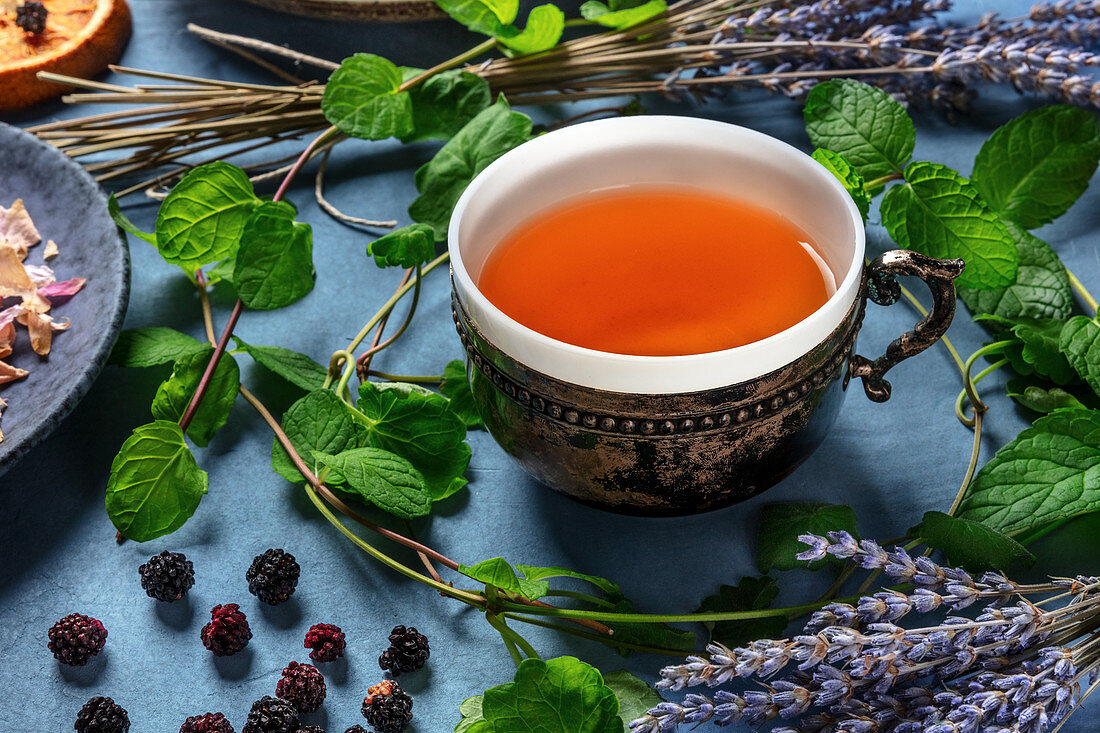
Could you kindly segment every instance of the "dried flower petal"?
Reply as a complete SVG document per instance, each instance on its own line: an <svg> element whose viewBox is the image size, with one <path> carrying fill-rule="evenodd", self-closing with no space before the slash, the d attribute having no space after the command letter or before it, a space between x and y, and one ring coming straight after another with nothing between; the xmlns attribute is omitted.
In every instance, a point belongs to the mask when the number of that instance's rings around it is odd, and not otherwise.
<svg viewBox="0 0 1100 733"><path fill-rule="evenodd" d="M59 249L57 244L52 240L48 240L43 252L43 259L48 261L58 256L59 254Z"/></svg>
<svg viewBox="0 0 1100 733"><path fill-rule="evenodd" d="M0 242L5 242L17 252L19 261L25 259L28 249L41 241L41 237L24 207L22 199L16 199L9 210L0 205Z"/></svg>
<svg viewBox="0 0 1100 733"><path fill-rule="evenodd" d="M84 278L74 278L64 281L52 283L38 289L38 295L49 299L52 304L59 304L66 301L82 289L86 281Z"/></svg>

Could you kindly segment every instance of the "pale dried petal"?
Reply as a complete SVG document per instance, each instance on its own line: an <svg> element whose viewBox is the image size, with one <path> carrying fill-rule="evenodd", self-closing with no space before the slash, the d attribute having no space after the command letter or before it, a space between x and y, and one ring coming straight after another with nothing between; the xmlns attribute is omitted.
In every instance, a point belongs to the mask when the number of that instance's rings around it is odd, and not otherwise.
<svg viewBox="0 0 1100 733"><path fill-rule="evenodd" d="M1 311L0 312L0 329L2 329L13 322L22 309L22 305L14 305Z"/></svg>
<svg viewBox="0 0 1100 733"><path fill-rule="evenodd" d="M41 356L47 356L50 352L52 341L52 332L67 329L70 325L68 321L56 322L48 315L23 307L16 320L28 328L31 340L32 349Z"/></svg>
<svg viewBox="0 0 1100 733"><path fill-rule="evenodd" d="M2 398L0 398L0 418L2 418L2 410L7 407L7 402ZM3 442L3 438L4 439L2 430L0 430L0 442Z"/></svg>
<svg viewBox="0 0 1100 733"><path fill-rule="evenodd" d="M38 295L49 299L51 303L56 304L63 302L75 295L82 288L86 281L84 278L73 278L66 281L56 282L39 288Z"/></svg>
<svg viewBox="0 0 1100 733"><path fill-rule="evenodd" d="M33 282L25 270L21 260L14 249L0 246L0 298L18 296L26 300L34 297L36 288Z"/></svg>
<svg viewBox="0 0 1100 733"><path fill-rule="evenodd" d="M0 385L23 378L29 373L25 370L21 369L8 364L0 360Z"/></svg>
<svg viewBox="0 0 1100 733"><path fill-rule="evenodd" d="M38 289L56 282L56 277L54 271L48 265L30 265L24 264L24 268L28 276Z"/></svg>
<svg viewBox="0 0 1100 733"><path fill-rule="evenodd" d="M14 324L10 321L0 324L0 359L5 358L11 354L13 350L13 346L16 335ZM4 315L0 312L0 316Z"/></svg>
<svg viewBox="0 0 1100 733"><path fill-rule="evenodd" d="M43 252L43 259L48 261L58 256L59 252L58 246L52 239L47 241L47 243Z"/></svg>
<svg viewBox="0 0 1100 733"><path fill-rule="evenodd" d="M16 251L21 262L26 256L29 248L41 241L41 237L24 207L22 199L16 199L9 210L0 206L0 242L6 242L8 246Z"/></svg>

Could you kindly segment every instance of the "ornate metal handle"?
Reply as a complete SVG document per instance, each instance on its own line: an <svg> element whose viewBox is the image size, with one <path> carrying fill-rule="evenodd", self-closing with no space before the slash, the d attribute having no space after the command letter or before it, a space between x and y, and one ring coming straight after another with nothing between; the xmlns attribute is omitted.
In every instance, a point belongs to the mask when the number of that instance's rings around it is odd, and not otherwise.
<svg viewBox="0 0 1100 733"><path fill-rule="evenodd" d="M900 287L896 278L899 274L917 276L927 284L933 297L932 309L914 328L889 344L884 355L873 361L858 355L850 357L850 376L861 377L867 395L872 401L881 402L888 400L891 394L891 384L883 378L887 371L898 363L927 349L943 336L952 322L956 301L956 291L954 281L963 271L965 264L961 259L945 260L932 258L907 250L892 250L883 253L868 265L861 296L883 306L894 304L900 296Z"/></svg>

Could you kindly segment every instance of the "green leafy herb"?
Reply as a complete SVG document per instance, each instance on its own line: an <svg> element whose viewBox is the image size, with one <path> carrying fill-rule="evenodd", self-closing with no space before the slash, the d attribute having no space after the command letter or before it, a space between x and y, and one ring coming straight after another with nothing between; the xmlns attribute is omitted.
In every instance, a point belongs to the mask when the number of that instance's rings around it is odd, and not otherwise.
<svg viewBox="0 0 1100 733"><path fill-rule="evenodd" d="M208 475L199 469L179 427L174 421L158 421L136 428L123 444L112 464L107 486L106 509L113 524L123 536L136 541L147 541L175 531L191 517L208 489Z"/></svg>
<svg viewBox="0 0 1100 733"><path fill-rule="evenodd" d="M978 571L993 568L1004 570L1016 563L1029 565L1035 561L1034 555L1012 538L979 522L950 516L942 512L931 511L924 514L922 522L910 531L911 535L923 539L929 546L942 550L951 564Z"/></svg>
<svg viewBox="0 0 1100 733"><path fill-rule="evenodd" d="M190 336L166 327L145 327L125 330L120 333L108 360L109 364L124 367L151 367L175 362L190 354L203 349L205 345Z"/></svg>
<svg viewBox="0 0 1100 733"><path fill-rule="evenodd" d="M613 638L619 642L639 645L686 653L693 651L697 643L696 633L664 624L623 622L613 622L606 624L614 630ZM634 604L628 599L623 598L615 603L614 607L608 610L617 613L635 613ZM628 657L633 651L618 646L617 651L622 657Z"/></svg>
<svg viewBox="0 0 1100 733"><path fill-rule="evenodd" d="M501 95L496 103L481 112L439 150L437 154L417 171L415 178L416 186L421 195L409 206L409 213L414 220L432 226L437 241L444 240L451 213L461 194L473 178L492 162L530 137L532 122L526 115L511 111L506 100Z"/></svg>
<svg viewBox="0 0 1100 733"><path fill-rule="evenodd" d="M619 716L625 726L629 726L630 722L645 715L648 710L663 702L663 698L648 684L625 670L616 670L603 675L604 683L613 690L619 701Z"/></svg>
<svg viewBox="0 0 1100 733"><path fill-rule="evenodd" d="M613 2L607 4L599 0L589 0L581 5L580 10L581 14L584 19L606 27L621 30L635 26L653 19L667 11L667 3L663 0L641 0Z"/></svg>
<svg viewBox="0 0 1100 733"><path fill-rule="evenodd" d="M463 421L468 429L484 429L484 424L474 401L473 394L468 381L465 363L461 360L453 360L446 365L443 373L444 379L440 386L440 390L450 401L450 407Z"/></svg>
<svg viewBox="0 0 1100 733"><path fill-rule="evenodd" d="M815 146L839 153L864 179L871 181L894 174L900 174L912 155L915 143L915 129L909 116L900 103L883 90L851 80L842 79L826 81L814 87L808 96L804 114L807 133Z"/></svg>
<svg viewBox="0 0 1100 733"><path fill-rule="evenodd" d="M1076 107L1053 105L1030 111L999 128L983 145L976 158L972 179L985 201L1005 218L1027 229L1034 229L1053 220L1065 212L1086 189L1100 159L1100 127L1093 112Z"/></svg>
<svg viewBox="0 0 1100 733"><path fill-rule="evenodd" d="M393 515L407 519L426 515L430 512L432 501L423 477L408 461L388 451L369 447L347 450L335 455L314 452L313 456L322 465L334 470L351 491L359 498Z"/></svg>
<svg viewBox="0 0 1100 733"><path fill-rule="evenodd" d="M510 564L501 557L496 557L479 563L473 566L460 565L459 571L478 581L491 585L502 591L533 600L543 597L549 590L549 583L544 580L527 579L516 573Z"/></svg>
<svg viewBox="0 0 1100 733"><path fill-rule="evenodd" d="M962 286L975 289L1005 288L1015 282L1019 260L1015 242L1002 221L981 199L976 188L956 172L941 164L914 161L905 170L905 183L888 190L881 204L882 222L894 240L900 245L936 258L963 258L967 267L957 281Z"/></svg>
<svg viewBox="0 0 1100 733"><path fill-rule="evenodd" d="M811 502L790 502L765 505L762 510L757 543L757 568L762 573L767 573L774 569L782 571L798 568L820 567L825 560L813 564L797 560L795 556L806 549L804 544L797 539L799 535L807 533L822 535L829 531L844 530L858 536L856 514L850 506Z"/></svg>
<svg viewBox="0 0 1100 733"><path fill-rule="evenodd" d="M1065 267L1049 245L1014 223L1006 222L1006 227L1016 246L1019 264L1014 282L1006 287L980 290L963 287L958 288L959 295L973 314L987 313L1007 318L1027 317L1038 318L1067 318L1073 309L1073 294Z"/></svg>
<svg viewBox="0 0 1100 733"><path fill-rule="evenodd" d="M461 489L467 482L464 476L472 452L464 441L466 434L465 423L450 407L446 397L418 386L404 383L383 383L365 382L360 385L357 417L366 428L369 445L387 450L405 458L423 474L434 499L442 499Z"/></svg>
<svg viewBox="0 0 1100 733"><path fill-rule="evenodd" d="M591 584L603 592L607 598L617 600L624 597L618 584L601 577L582 573L561 567L542 567L530 566L516 563L515 567L526 579L534 581L560 577L566 577L581 580Z"/></svg>
<svg viewBox="0 0 1100 733"><path fill-rule="evenodd" d="M717 594L707 597L698 608L699 613L762 610L770 607L780 591L776 583L771 577L756 577L746 576L735 586L721 585ZM731 648L739 646L752 640L764 638L779 638L788 624L787 616L772 616L763 618L734 621L704 622L710 633L711 640L720 642Z"/></svg>
<svg viewBox="0 0 1100 733"><path fill-rule="evenodd" d="M871 196L867 191L863 177L839 154L831 150L820 148L813 151L812 157L838 179L852 198L861 214L864 221L866 221L871 201Z"/></svg>
<svg viewBox="0 0 1100 733"><path fill-rule="evenodd" d="M1046 414L1063 408L1078 409L1086 409L1086 405L1081 402L1076 396L1059 387L1052 386L1048 387L1028 383L1025 378L1017 377L1008 381L1008 396L1024 407L1042 414Z"/></svg>
<svg viewBox="0 0 1100 733"><path fill-rule="evenodd" d="M501 43L517 54L528 54L544 51L556 46L564 30L565 20L563 12L554 4L543 4L532 9L528 16L527 22L522 32L509 27L496 35Z"/></svg>
<svg viewBox="0 0 1100 733"><path fill-rule="evenodd" d="M1095 394L1100 395L1100 326L1096 321L1083 316L1075 316L1064 323L1058 339L1058 346L1068 360L1076 374L1088 384Z"/></svg>
<svg viewBox="0 0 1100 733"><path fill-rule="evenodd" d="M437 0L438 6L455 20L473 31L494 37L501 33L502 29L514 21L518 13L518 0Z"/></svg>
<svg viewBox="0 0 1100 733"><path fill-rule="evenodd" d="M163 260L190 270L233 256L236 252L246 224L252 212L260 203L245 172L236 166L218 161L196 167L187 173L166 197L159 210L156 222L156 243Z"/></svg>
<svg viewBox="0 0 1100 733"><path fill-rule="evenodd" d="M312 260L312 233L309 225L294 221L294 209L288 203L281 202L264 202L255 210L245 226L232 278L240 299L247 307L257 310L271 310L287 306L299 300L311 291L314 285L314 272Z"/></svg>
<svg viewBox="0 0 1100 733"><path fill-rule="evenodd" d="M357 53L343 61L326 83L321 106L325 118L348 136L374 140L410 136L414 130L412 99L409 92L398 90L403 82L401 70L389 60L373 54Z"/></svg>
<svg viewBox="0 0 1100 733"><path fill-rule="evenodd" d="M316 453L337 455L347 450L364 447L367 441L366 433L360 421L353 416L353 410L331 390L316 390L306 395L290 406L283 415L282 427L291 443L306 461ZM305 479L294 465L280 443L275 439L272 448L272 468L289 481L300 482Z"/></svg>
<svg viewBox="0 0 1100 733"><path fill-rule="evenodd" d="M1048 378L1061 385L1069 384L1077 380L1077 376L1072 366L1060 349L1060 340L1063 329L1063 321L1056 319L1037 319L1024 317L1013 319L1005 319L988 316L983 316L975 320L1000 324L1008 326L1018 342L1004 350L1017 374L1023 375L1038 374Z"/></svg>
<svg viewBox="0 0 1100 733"><path fill-rule="evenodd" d="M482 718L467 729L469 733L617 733L623 733L623 723L619 716L619 702L614 691L606 685L599 671L574 657L560 657L549 660L524 659L518 666L513 682L485 690L482 703Z"/></svg>
<svg viewBox="0 0 1100 733"><path fill-rule="evenodd" d="M239 367L231 355L225 354L220 358L212 375L205 395L199 405L187 430L188 437L199 446L206 446L215 433L227 420L237 395L240 381ZM152 416L158 420L179 421L188 406L213 353L213 347L208 346L182 356L175 364L171 377L160 385L151 405Z"/></svg>
<svg viewBox="0 0 1100 733"><path fill-rule="evenodd" d="M483 695L477 695L464 700L460 705L459 712L463 716L459 723L455 726L455 733L466 733L476 723L483 720L482 710L483 700Z"/></svg>
<svg viewBox="0 0 1100 733"><path fill-rule="evenodd" d="M977 474L959 516L976 521L1001 532L1016 533L1061 519L1100 510L1100 410L1067 409L1055 411L1037 420L997 453Z"/></svg>
<svg viewBox="0 0 1100 733"><path fill-rule="evenodd" d="M413 132L403 137L402 143L434 138L444 140L450 139L478 114L491 104L491 94L488 82L475 74L458 70L449 70L430 77L410 90L413 115ZM414 75L419 73L420 69L414 69Z"/></svg>
<svg viewBox="0 0 1100 733"><path fill-rule="evenodd" d="M156 245L157 241L155 234L144 232L130 221L121 211L119 204L113 193L108 196L108 210L109 214L118 227L129 233L134 235L151 244Z"/></svg>
<svg viewBox="0 0 1100 733"><path fill-rule="evenodd" d="M234 341L250 355L255 361L292 384L308 392L321 389L327 376L327 370L308 356L285 348L273 346L253 346L234 336Z"/></svg>
<svg viewBox="0 0 1100 733"><path fill-rule="evenodd" d="M376 265L381 268L396 266L406 269L428 262L435 256L435 239L432 227L426 224L417 223L393 231L372 242L368 248L368 254L374 256Z"/></svg>

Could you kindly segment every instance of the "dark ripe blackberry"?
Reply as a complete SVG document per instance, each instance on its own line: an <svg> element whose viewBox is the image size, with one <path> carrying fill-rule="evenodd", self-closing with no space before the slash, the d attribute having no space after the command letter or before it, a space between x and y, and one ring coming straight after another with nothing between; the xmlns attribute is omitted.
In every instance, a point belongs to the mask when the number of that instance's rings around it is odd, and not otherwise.
<svg viewBox="0 0 1100 733"><path fill-rule="evenodd" d="M56 659L65 664L76 666L84 666L92 656L96 655L103 649L108 633L101 622L89 616L73 613L61 619L48 630L48 648Z"/></svg>
<svg viewBox="0 0 1100 733"><path fill-rule="evenodd" d="M348 728L344 733L367 733L366 729L360 725L356 724Z"/></svg>
<svg viewBox="0 0 1100 733"><path fill-rule="evenodd" d="M235 733L234 729L226 717L221 713L206 713L200 716L188 717L179 729L179 733Z"/></svg>
<svg viewBox="0 0 1100 733"><path fill-rule="evenodd" d="M369 688L361 709L362 713L372 727L379 733L403 733L412 717L413 700L399 685L396 681L384 680L378 684Z"/></svg>
<svg viewBox="0 0 1100 733"><path fill-rule="evenodd" d="M264 696L253 704L244 727L241 733L298 733L300 726L298 714L292 705L286 701L268 696Z"/></svg>
<svg viewBox="0 0 1100 733"><path fill-rule="evenodd" d="M48 12L43 2L36 0L27 0L16 7L16 25L26 32L37 35L45 31Z"/></svg>
<svg viewBox="0 0 1100 733"><path fill-rule="evenodd" d="M282 677L277 684L276 695L280 698L290 703L301 713L313 712L321 706L326 696L326 685L323 675L312 665L292 661L283 671Z"/></svg>
<svg viewBox="0 0 1100 733"><path fill-rule="evenodd" d="M181 553L174 553L166 550L151 558L138 568L142 587L150 597L163 602L173 602L183 597L194 584L193 564Z"/></svg>
<svg viewBox="0 0 1100 733"><path fill-rule="evenodd" d="M202 627L200 634L203 645L216 656L230 656L243 650L252 636L245 614L239 610L238 604L216 605L211 611L211 621Z"/></svg>
<svg viewBox="0 0 1100 733"><path fill-rule="evenodd" d="M430 655L430 650L428 640L425 636L419 633L415 627L407 627L399 625L394 627L389 636L390 646L380 655L378 662L381 669L389 671L392 675L397 676L401 673L407 673L423 668Z"/></svg>
<svg viewBox="0 0 1100 733"><path fill-rule="evenodd" d="M269 549L254 558L246 574L250 592L263 602L273 606L289 599L294 592L300 575L300 566L292 555L281 549Z"/></svg>
<svg viewBox="0 0 1100 733"><path fill-rule="evenodd" d="M345 635L339 627L334 625L321 623L312 626L306 634L304 646L312 650L309 655L311 659L317 662L331 662L343 656L346 646Z"/></svg>
<svg viewBox="0 0 1100 733"><path fill-rule="evenodd" d="M320 726L314 725L306 725L300 727L298 733L326 733L324 729Z"/></svg>
<svg viewBox="0 0 1100 733"><path fill-rule="evenodd" d="M126 733L130 727L130 722L126 710L117 704L109 697L93 697L86 702L78 713L74 728L79 733Z"/></svg>

